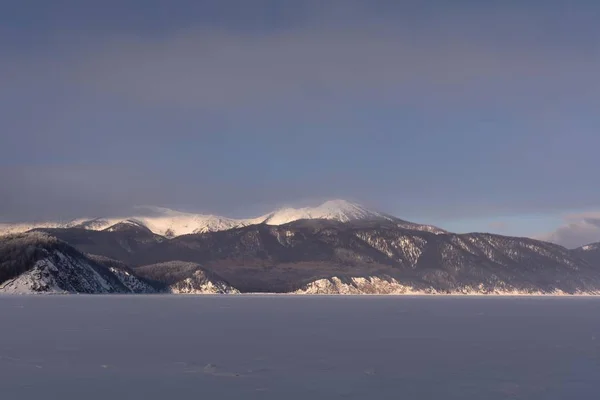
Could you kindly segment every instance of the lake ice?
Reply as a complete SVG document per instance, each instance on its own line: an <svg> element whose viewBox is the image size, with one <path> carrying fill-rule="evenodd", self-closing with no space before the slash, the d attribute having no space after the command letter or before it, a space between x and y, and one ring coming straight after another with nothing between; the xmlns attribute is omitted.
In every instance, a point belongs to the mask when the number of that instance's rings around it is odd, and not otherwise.
<svg viewBox="0 0 600 400"><path fill-rule="evenodd" d="M235 296L0 296L0 400L55 399L335 399L596 399L600 390L600 299L591 297L560 298L548 297L433 297L239 295Z"/></svg>

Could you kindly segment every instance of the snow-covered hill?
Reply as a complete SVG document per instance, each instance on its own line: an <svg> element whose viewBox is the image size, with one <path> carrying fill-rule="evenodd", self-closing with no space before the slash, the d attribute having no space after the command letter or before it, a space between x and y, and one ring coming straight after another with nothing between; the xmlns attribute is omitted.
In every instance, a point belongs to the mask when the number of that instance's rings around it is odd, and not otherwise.
<svg viewBox="0 0 600 400"><path fill-rule="evenodd" d="M346 295L369 294L422 294L424 292L403 284L393 277L385 276L368 276L366 277L335 277L319 279L312 282L293 292L295 294L310 294L314 295L329 294L342 294Z"/></svg>
<svg viewBox="0 0 600 400"><path fill-rule="evenodd" d="M386 214L370 210L357 204L343 200L330 200L316 207L292 208L283 208L259 217L244 219L236 219L218 216L182 212L161 207L147 206L138 207L134 215L122 218L81 218L66 222L44 222L34 223L0 224L0 234L7 234L23 232L36 228L78 228L92 230L119 229L122 222L132 225L144 226L154 233L168 238L195 233L203 233L220 231L263 223L276 226L303 219L324 219L345 222L364 220L377 220L391 222L401 228L425 231L436 233L444 233L444 231L436 227L408 222Z"/></svg>
<svg viewBox="0 0 600 400"><path fill-rule="evenodd" d="M206 270L198 264L178 261L169 262L143 266L135 269L137 274L147 279L164 284L163 291L175 294L237 294L240 292L215 273Z"/></svg>
<svg viewBox="0 0 600 400"><path fill-rule="evenodd" d="M18 294L41 293L79 293L94 294L117 293L154 293L154 289L126 271L106 267L97 263L58 239L42 233L35 232L7 236L0 239L0 293Z"/></svg>
<svg viewBox="0 0 600 400"><path fill-rule="evenodd" d="M393 277L373 275L364 277L336 277L320 279L314 281L291 293L296 294L321 295L439 295L487 295L520 296L531 295L535 296L548 295L555 296L574 295L599 295L600 291L594 290L583 292L568 293L558 289L544 291L537 289L520 289L512 287L502 287L490 288L483 285L466 285L446 291L439 291L433 287L417 288L403 284Z"/></svg>

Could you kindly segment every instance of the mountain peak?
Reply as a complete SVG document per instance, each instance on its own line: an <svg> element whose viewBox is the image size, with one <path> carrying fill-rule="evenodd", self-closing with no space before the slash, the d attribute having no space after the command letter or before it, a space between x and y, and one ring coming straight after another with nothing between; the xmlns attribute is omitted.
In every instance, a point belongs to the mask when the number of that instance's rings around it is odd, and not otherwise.
<svg viewBox="0 0 600 400"><path fill-rule="evenodd" d="M286 208L280 209L268 215L265 219L265 223L271 225L279 225L295 221L301 219L323 219L336 220L342 222L347 222L355 220L372 219L391 219L382 213L369 210L362 206L345 200L336 199L327 201L316 207L290 208Z"/></svg>
<svg viewBox="0 0 600 400"><path fill-rule="evenodd" d="M127 231L131 231L142 232L152 234L154 233L140 220L134 218L130 218L119 222L109 227L104 229L104 231L113 232L122 231L120 232Z"/></svg>

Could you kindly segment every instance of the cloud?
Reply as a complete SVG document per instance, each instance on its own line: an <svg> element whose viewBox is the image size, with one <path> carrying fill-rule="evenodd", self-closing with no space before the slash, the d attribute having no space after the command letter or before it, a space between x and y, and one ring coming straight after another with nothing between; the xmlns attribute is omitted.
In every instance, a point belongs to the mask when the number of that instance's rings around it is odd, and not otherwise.
<svg viewBox="0 0 600 400"><path fill-rule="evenodd" d="M393 8L389 15L377 14L360 2L352 2L352 7L320 7L315 3L305 11L308 17L283 29L269 31L236 29L229 25L187 26L183 28L149 33L118 31L111 33L60 31L47 39L48 47L34 54L8 53L2 62L7 83L27 80L40 75L77 85L81 90L153 105L215 110L219 112L294 109L300 106L313 113L325 107L329 110L350 102L393 104L397 106L468 108L486 103L493 106L529 106L529 113L568 104L575 96L581 104L599 99L600 83L592 78L600 63L596 57L548 29L547 39L539 35L549 22L538 15L509 8L493 13L476 9L462 12L433 13L429 18L411 14L409 10Z"/></svg>
<svg viewBox="0 0 600 400"><path fill-rule="evenodd" d="M600 212L596 211L592 212L572 214L564 216L564 224L552 232L538 236L539 239L556 243L564 246L568 248L574 248L591 243L600 242Z"/></svg>
<svg viewBox="0 0 600 400"><path fill-rule="evenodd" d="M138 168L127 165L97 165L82 164L55 166L24 166L0 168L0 222L20 222L50 220L67 220L84 217L117 217L130 216L134 208L141 205L163 206L189 212L212 213L233 217L244 217L257 216L281 206L296 206L313 205L332 198L342 197L352 200L365 201L365 197L356 200L348 190L348 183L326 175L317 180L284 180L277 182L233 182L214 175L212 170L201 172L192 171L190 176L183 178L179 176L175 178L159 166Z"/></svg>
<svg viewBox="0 0 600 400"><path fill-rule="evenodd" d="M126 168L112 166L68 165L70 166L20 167L7 167L0 169L0 219L6 222L33 221L50 219L65 220L85 216L91 217L118 214L144 198L140 195L146 191L142 188L150 183L143 175Z"/></svg>
<svg viewBox="0 0 600 400"><path fill-rule="evenodd" d="M0 174L0 217L7 218L113 213L136 204L153 204L230 215L232 210L248 216L247 205L257 204L265 210L277 204L312 198L340 197L381 204L381 208L408 219L466 216L474 217L590 206L600 200L597 188L579 183L593 180L598 140L595 104L600 103L600 60L596 51L598 32L595 15L584 7L564 13L561 7L525 7L449 6L441 1L418 10L423 2L341 1L331 7L320 1L299 2L291 11L262 7L239 1L239 7L193 2L194 6L168 9L128 7L111 0L101 6L22 8L25 17L32 12L46 21L25 22L3 13L17 31L0 36L0 44L11 42L0 53L0 130L0 166L11 166L12 171Z"/></svg>
<svg viewBox="0 0 600 400"><path fill-rule="evenodd" d="M121 36L92 44L92 49L80 55L64 70L87 90L110 94L144 103L222 111L243 108L254 110L307 107L313 104L312 110L325 106L333 110L338 102L347 103L349 99L371 102L428 107L441 104L447 107L472 107L485 102L497 105L520 104L544 109L562 103L561 98L576 94L579 98L598 97L599 83L590 79L599 64L567 49L536 48L527 43L508 46L505 41L453 32L446 34L428 33L426 27L414 32L389 29L348 29L334 30L317 28L308 30L298 30L269 35L243 35L233 32L192 30L158 38Z"/></svg>

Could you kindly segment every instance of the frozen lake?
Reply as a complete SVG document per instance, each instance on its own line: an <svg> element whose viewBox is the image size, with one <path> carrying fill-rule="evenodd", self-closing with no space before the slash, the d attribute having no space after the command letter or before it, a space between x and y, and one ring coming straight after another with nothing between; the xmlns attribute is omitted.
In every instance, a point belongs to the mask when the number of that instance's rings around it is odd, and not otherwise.
<svg viewBox="0 0 600 400"><path fill-rule="evenodd" d="M187 296L81 296L0 296L0 396L1 400L54 399L336 399L597 399L600 392L600 298L416 297Z"/></svg>

